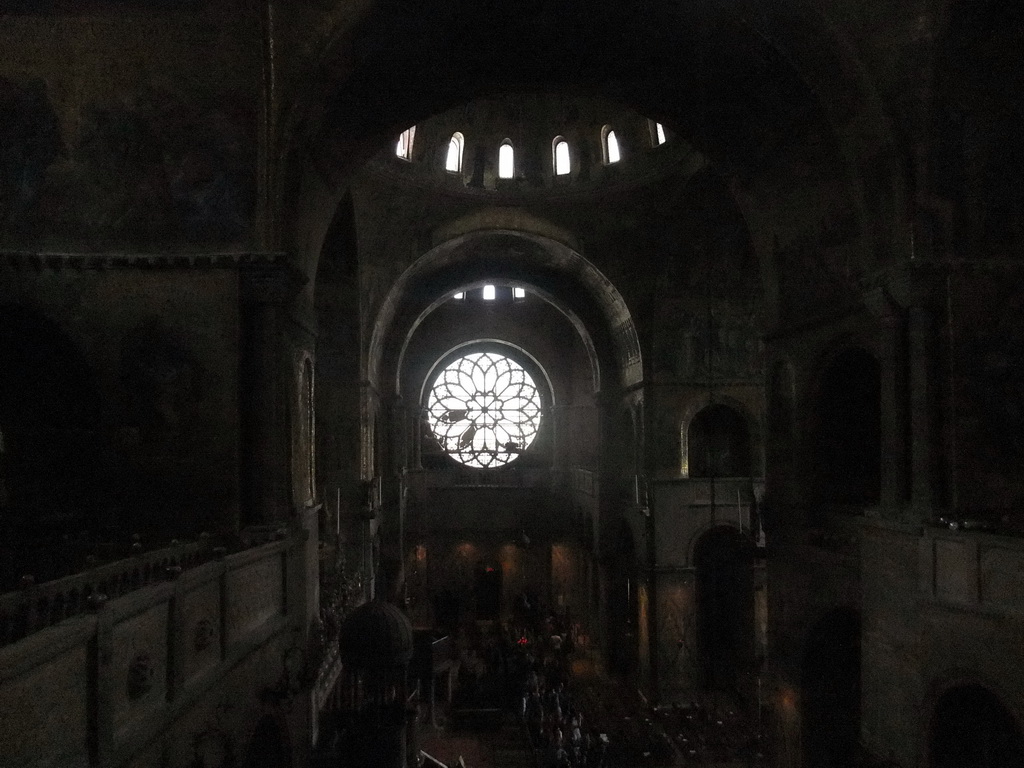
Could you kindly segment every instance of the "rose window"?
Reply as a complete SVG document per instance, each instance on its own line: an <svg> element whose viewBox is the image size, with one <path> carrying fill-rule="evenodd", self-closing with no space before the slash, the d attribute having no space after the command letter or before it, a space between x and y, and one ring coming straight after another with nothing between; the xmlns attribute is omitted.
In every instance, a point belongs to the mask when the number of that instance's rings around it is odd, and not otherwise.
<svg viewBox="0 0 1024 768"><path fill-rule="evenodd" d="M445 452L464 465L481 468L498 467L511 462L532 443L538 432L541 414L541 399L532 377L519 363L505 356L492 352L476 352L464 356L449 364L436 378L430 392L427 404L427 418L431 430Z"/></svg>

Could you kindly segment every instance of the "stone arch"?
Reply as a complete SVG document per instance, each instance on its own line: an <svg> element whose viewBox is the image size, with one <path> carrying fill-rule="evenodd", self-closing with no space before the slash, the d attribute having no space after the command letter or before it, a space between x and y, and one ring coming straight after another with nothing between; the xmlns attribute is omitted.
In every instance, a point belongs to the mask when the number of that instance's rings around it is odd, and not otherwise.
<svg viewBox="0 0 1024 768"><path fill-rule="evenodd" d="M958 768L962 765L978 766L978 768L1019 768L1024 765L1024 739L1019 717L998 689L969 672L954 672L936 683L925 703L924 711L927 722L922 734L925 744L926 765L930 768Z"/></svg>
<svg viewBox="0 0 1024 768"><path fill-rule="evenodd" d="M321 486L333 489L335 503L350 509L357 509L363 501L359 488L360 479L368 479L370 473L363 464L368 455L364 453L358 423L361 378L359 256L354 203L351 194L346 194L339 202L322 246L318 263L314 303L317 331L314 376L320 382L330 381L331 386L317 386L315 393L318 428L316 434L317 481Z"/></svg>
<svg viewBox="0 0 1024 768"><path fill-rule="evenodd" d="M748 440L750 471L745 476L762 476L764 471L763 456L764 437L760 422L741 401L726 395L708 393L690 403L684 411L680 423L680 471L682 477L690 477L690 428L694 420L700 413L713 406L724 406L737 414L746 428Z"/></svg>
<svg viewBox="0 0 1024 768"><path fill-rule="evenodd" d="M751 475L751 456L750 435L742 417L737 411L725 404L715 403L699 411L690 422L687 432L687 466L690 477L710 478L721 477L742 477Z"/></svg>
<svg viewBox="0 0 1024 768"><path fill-rule="evenodd" d="M643 381L643 366L638 335L628 307L612 283L576 251L547 238L506 230L493 230L462 235L437 246L417 260L395 282L379 308L368 349L367 379L384 392L389 385L398 390L401 355L413 330L433 308L457 290L485 282L515 281L529 286L562 311L577 330L590 355L595 391L601 391L605 377L601 371L615 371L621 386L630 386Z"/></svg>
<svg viewBox="0 0 1024 768"><path fill-rule="evenodd" d="M794 3L741 15L726 6L657 4L646 13L585 16L579 19L601 43L584 52L584 62L575 50L571 66L559 66L570 54L551 23L540 30L514 19L498 31L504 42L528 53L510 64L486 7L459 7L462 33L456 48L475 63L459 78L436 77L453 65L433 65L452 50L451 28L424 11L381 1L367 5L361 13L324 17L317 58L301 81L304 87L280 118L275 189L286 220L295 226L273 238L296 256L300 270L311 276L330 214L352 172L395 133L416 121L470 99L525 84L581 92L599 92L622 101L664 124L712 157L725 159L734 167L761 165L765 148L780 149L814 123L833 136L854 201L864 250L876 255L902 254L909 239L897 230L903 221L902 174L889 121L874 85L851 44L821 14ZM706 80L712 73L728 92L735 77L737 94L749 95L749 110L721 110L713 120L709 110L692 109L708 99ZM708 61L719 62L721 50L730 50L729 61L757 60L756 68L740 66L709 71ZM759 83L745 83L752 69L765 71L770 83L767 100ZM629 42L638 40L665 45L663 57ZM421 65L412 68L393 53L398 50ZM775 280L773 266L761 264L766 282ZM514 46L527 31L532 35L530 46ZM726 112L745 118L719 125ZM381 92L403 94L403 98L381 99ZM868 230L872 219L884 221L877 231ZM759 257L773 258L768 249L758 248ZM770 135L752 135L758 125Z"/></svg>
<svg viewBox="0 0 1024 768"><path fill-rule="evenodd" d="M96 374L85 352L71 339L64 329L41 312L21 306L0 305L0 422L4 443L3 469L6 501L0 503L4 513L0 525L0 562L5 566L0 575L7 579L6 567L33 574L39 581L64 575L65 564L54 561L49 566L35 561L29 542L54 542L69 530L92 530L101 525L119 522L107 519L108 508L99 494L96 479L110 469L100 461L107 452L100 443L102 407ZM4 583L0 588L14 588Z"/></svg>

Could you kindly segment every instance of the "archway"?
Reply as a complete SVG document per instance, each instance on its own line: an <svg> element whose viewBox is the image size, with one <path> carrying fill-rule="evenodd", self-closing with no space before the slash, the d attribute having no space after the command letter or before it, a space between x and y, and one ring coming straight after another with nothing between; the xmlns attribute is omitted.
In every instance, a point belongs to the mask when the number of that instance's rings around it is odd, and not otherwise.
<svg viewBox="0 0 1024 768"><path fill-rule="evenodd" d="M752 475L750 435L743 417L728 405L712 404L698 412L690 423L687 431L688 465L690 478L745 477Z"/></svg>
<svg viewBox="0 0 1024 768"><path fill-rule="evenodd" d="M696 585L698 636L698 650L704 684L707 690L738 695L742 675L754 668L754 602L751 545L732 527L718 526L704 533L695 546L693 560L696 571Z"/></svg>
<svg viewBox="0 0 1024 768"><path fill-rule="evenodd" d="M1017 722L994 693L977 684L966 684L949 689L939 698L932 715L928 739L929 765L933 768L1024 768L1024 743Z"/></svg>
<svg viewBox="0 0 1024 768"><path fill-rule="evenodd" d="M852 768L857 762L861 715L861 690L860 615L852 609L839 609L824 616L810 631L805 644L801 673L801 720L805 765L809 768Z"/></svg>
<svg viewBox="0 0 1024 768"><path fill-rule="evenodd" d="M643 360L636 328L626 303L613 284L599 270L572 247L545 236L509 229L482 229L452 238L419 257L394 283L379 307L369 344L367 367L368 379L382 390L398 389L403 356L412 333L436 307L457 291L485 284L524 284L563 314L589 352L594 392L604 388L607 371L618 373L608 381L630 387L643 380Z"/></svg>
<svg viewBox="0 0 1024 768"><path fill-rule="evenodd" d="M70 568L79 567L84 554L66 545L63 552L54 547L68 530L97 532L95 527L115 522L106 518L106 500L99 497L97 478L110 468L99 460L110 453L100 446L100 403L95 377L83 354L58 326L44 316L22 307L0 307L0 426L3 430L0 452L0 564L0 591L15 588L14 578L30 573L39 581L60 577Z"/></svg>

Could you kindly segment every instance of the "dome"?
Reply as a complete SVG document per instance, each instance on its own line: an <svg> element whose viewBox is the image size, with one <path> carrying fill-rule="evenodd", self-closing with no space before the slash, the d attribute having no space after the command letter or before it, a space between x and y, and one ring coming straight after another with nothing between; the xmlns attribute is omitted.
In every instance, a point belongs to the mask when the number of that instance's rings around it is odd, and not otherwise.
<svg viewBox="0 0 1024 768"><path fill-rule="evenodd" d="M690 175L703 165L704 160L688 143L651 118L611 100L554 93L515 94L478 99L424 119L403 131L397 139L368 163L365 170L374 176L423 189L443 190L445 195L508 203L542 197L570 198L602 193L610 188L645 186L665 176L681 172Z"/></svg>
<svg viewBox="0 0 1024 768"><path fill-rule="evenodd" d="M375 668L405 665L411 660L414 648L413 633L410 621L398 607L381 600L374 600L363 605L351 612L342 624L339 641L341 658L344 663L363 668Z"/></svg>

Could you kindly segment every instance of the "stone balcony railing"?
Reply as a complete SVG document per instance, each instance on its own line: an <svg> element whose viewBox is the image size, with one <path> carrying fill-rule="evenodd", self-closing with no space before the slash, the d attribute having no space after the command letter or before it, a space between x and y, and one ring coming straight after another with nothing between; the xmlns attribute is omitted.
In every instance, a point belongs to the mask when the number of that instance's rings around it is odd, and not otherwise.
<svg viewBox="0 0 1024 768"><path fill-rule="evenodd" d="M102 599L114 599L133 591L172 578L177 574L215 558L219 552L210 538L204 537L197 541L178 544L92 567L72 575L38 584L29 576L23 577L21 590L0 595L0 647L22 639L40 630L70 618L87 613Z"/></svg>
<svg viewBox="0 0 1024 768"><path fill-rule="evenodd" d="M2 597L8 644L0 650L0 765L64 768L97 765L156 765L157 740L184 738L172 730L189 726L190 713L214 690L279 674L280 648L307 623L310 530L279 531L272 541L229 554L204 542L156 551ZM283 686L279 695L291 695Z"/></svg>
<svg viewBox="0 0 1024 768"><path fill-rule="evenodd" d="M954 606L961 610L971 610L1024 616L1024 539L981 531L957 530L928 526L923 528L919 546L920 590L925 599L939 605Z"/></svg>

